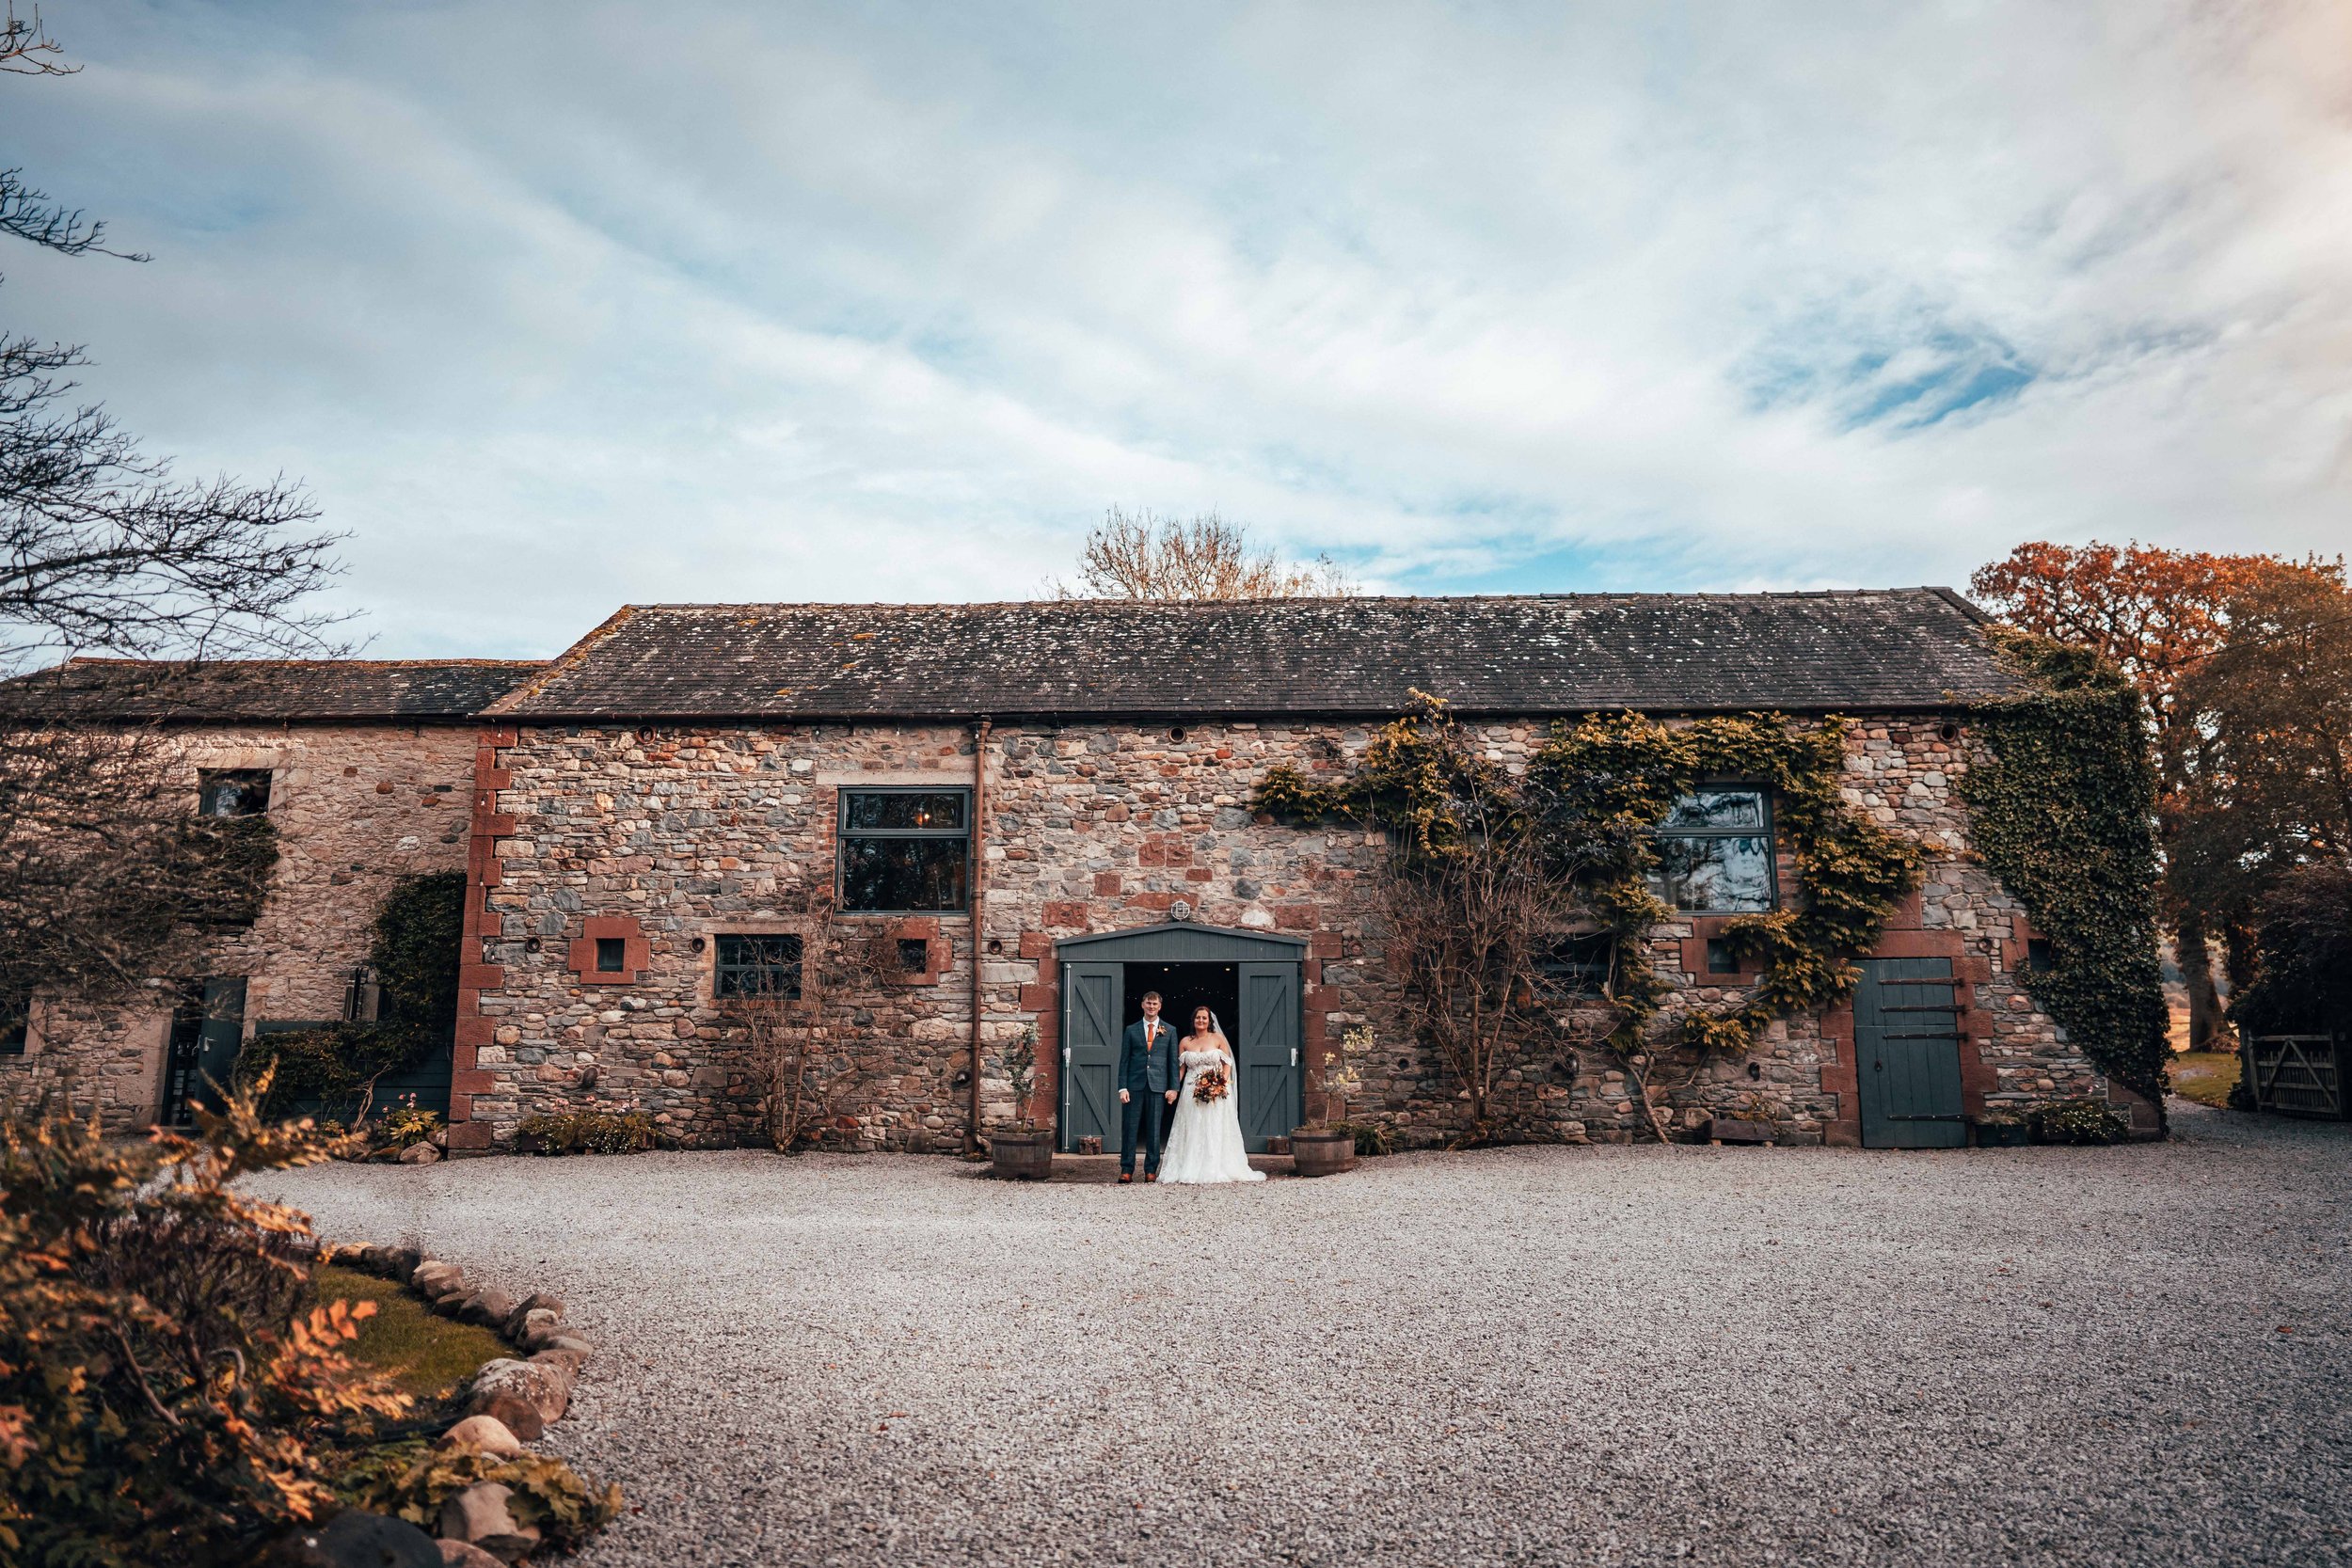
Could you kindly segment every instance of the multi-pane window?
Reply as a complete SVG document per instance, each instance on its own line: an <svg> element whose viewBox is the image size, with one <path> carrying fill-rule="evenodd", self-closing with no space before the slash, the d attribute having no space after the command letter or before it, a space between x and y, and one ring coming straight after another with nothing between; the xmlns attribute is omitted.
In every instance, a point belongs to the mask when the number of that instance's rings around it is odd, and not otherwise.
<svg viewBox="0 0 2352 1568"><path fill-rule="evenodd" d="M968 899L970 847L970 792L966 789L843 790L840 800L840 905L845 911L864 912L929 912L964 910Z"/></svg>
<svg viewBox="0 0 2352 1568"><path fill-rule="evenodd" d="M267 769L208 769L199 771L199 815L214 817L234 817L259 816L267 813L272 773Z"/></svg>
<svg viewBox="0 0 2352 1568"><path fill-rule="evenodd" d="M802 993L803 939L795 933L723 934L716 938L713 994L719 999L800 1000Z"/></svg>
<svg viewBox="0 0 2352 1568"><path fill-rule="evenodd" d="M1570 997L1599 997L1612 980L1613 939L1606 932L1561 937L1552 942L1538 958L1538 969L1554 990Z"/></svg>
<svg viewBox="0 0 2352 1568"><path fill-rule="evenodd" d="M1765 794L1756 789L1711 786L1679 799L1657 831L1658 865L1651 878L1652 891L1677 911L1698 912L1747 912L1772 910L1774 900L1774 872L1772 832Z"/></svg>

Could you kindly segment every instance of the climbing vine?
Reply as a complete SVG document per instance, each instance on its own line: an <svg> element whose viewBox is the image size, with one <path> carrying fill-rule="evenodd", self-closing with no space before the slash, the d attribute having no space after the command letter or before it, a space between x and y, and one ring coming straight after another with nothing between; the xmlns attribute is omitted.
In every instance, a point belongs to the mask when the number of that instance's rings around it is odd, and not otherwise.
<svg viewBox="0 0 2352 1568"><path fill-rule="evenodd" d="M410 879L396 885L378 907L369 958L379 989L378 1019L258 1037L239 1063L238 1077L249 1081L275 1063L269 1100L274 1114L297 1105L326 1105L341 1113L375 1077L414 1066L453 1038L457 1001L457 957L462 942L466 874L452 871Z"/></svg>
<svg viewBox="0 0 2352 1568"><path fill-rule="evenodd" d="M2167 1082L2169 1016L2157 957L2155 787L2140 696L2122 675L2090 653L2015 633L1999 633L2004 647L2034 678L2026 691L1978 705L1973 725L1988 751L1963 778L1959 793L1971 809L1974 845L1986 864L2019 900L2049 947L2049 965L2025 974L2027 993L2101 1069L2162 1107Z"/></svg>
<svg viewBox="0 0 2352 1568"><path fill-rule="evenodd" d="M1285 765L1269 769L1252 798L1256 809L1282 820L1356 819L1391 833L1397 877L1428 879L1452 860L1532 843L1563 876L1569 907L1551 911L1561 927L1582 922L1608 933L1614 950L1603 993L1617 1016L1605 1039L1648 1099L1651 1025L1671 991L1648 958L1650 933L1676 913L1650 891L1656 831L1677 801L1713 779L1734 779L1772 790L1781 839L1793 857L1797 896L1784 909L1735 917L1722 930L1734 954L1761 967L1756 983L1729 1008L1692 1007L1680 1017L1674 1040L1700 1054L1743 1053L1771 1020L1843 1000L1859 979L1850 957L1873 947L1895 903L1917 883L1921 848L1851 810L1839 791L1846 746L1841 720L1804 723L1775 713L1715 717L1673 725L1629 712L1559 722L1516 779L1464 741L1443 702L1416 691L1412 709L1379 731L1351 775L1323 783Z"/></svg>

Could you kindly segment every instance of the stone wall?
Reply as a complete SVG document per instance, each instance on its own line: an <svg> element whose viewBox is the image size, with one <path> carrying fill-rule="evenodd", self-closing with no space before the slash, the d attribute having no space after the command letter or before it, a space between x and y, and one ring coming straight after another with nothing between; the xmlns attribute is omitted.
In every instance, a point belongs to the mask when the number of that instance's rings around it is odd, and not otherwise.
<svg viewBox="0 0 2352 1568"><path fill-rule="evenodd" d="M317 1022L342 1018L347 983L369 951L373 923L383 896L403 878L465 866L475 730L472 725L323 724L186 729L172 736L182 782L194 810L199 769L268 768L273 772L269 807L280 855L260 917L249 928L224 931L209 948L203 978L246 976L246 1032L262 1020ZM109 1127L146 1126L158 1113L173 986L158 980L150 1001L94 1007L38 997L25 1054L0 1058L0 1093L72 1077L76 1103L97 1103Z"/></svg>
<svg viewBox="0 0 2352 1568"><path fill-rule="evenodd" d="M1004 1057L1035 1049L1041 1117L1056 1103L1057 938L1163 922L1180 901L1203 924L1291 932L1310 939L1304 990L1308 1113L1330 1114L1320 1064L1350 1028L1371 1027L1348 1116L1388 1123L1406 1145L1443 1142L1459 1125L1460 1102L1439 1066L1399 1037L1375 910L1379 835L1254 820L1244 802L1271 764L1344 769L1372 737L1364 727L1216 722L1181 725L1006 725L990 736L984 821L986 915L976 944L970 917L827 919L837 791L846 784L972 783L974 735L961 728L874 725L538 728L489 732L476 761L475 911L460 1033L453 1148L504 1145L524 1116L576 1109L648 1111L665 1137L692 1146L760 1140L765 1061L712 999L713 937L729 930L799 930L813 950L920 939L929 957L919 973L886 979L819 962L785 1024L816 1055L848 1068L829 1141L865 1148L952 1148L963 1139L972 963L980 964L983 1126L1017 1116ZM1976 1046L1963 1053L1969 1111L2101 1090L2101 1079L2019 989L2026 936L2020 910L1968 856L1966 815L1953 794L1968 745L1955 725L1868 719L1849 723L1848 800L1929 847L1928 885L1897 917L1883 952L1952 958ZM1718 1064L1677 1100L1679 1113L1769 1116L1791 1142L1856 1140L1850 1012L1777 1022L1746 1059ZM1597 1052L1556 1051L1520 1066L1498 1103L1537 1136L1623 1141L1643 1118ZM1739 979L1704 973L1708 920L1682 920L1656 932L1657 961L1678 990L1668 1010L1735 999ZM1523 722L1484 728L1491 756L1523 764L1544 729ZM598 934L628 943L625 974L596 977L580 963Z"/></svg>

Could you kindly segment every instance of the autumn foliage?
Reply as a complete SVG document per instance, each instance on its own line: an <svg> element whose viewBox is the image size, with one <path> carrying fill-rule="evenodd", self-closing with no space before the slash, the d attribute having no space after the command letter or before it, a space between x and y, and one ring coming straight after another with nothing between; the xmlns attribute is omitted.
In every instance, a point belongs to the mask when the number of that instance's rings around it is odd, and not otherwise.
<svg viewBox="0 0 2352 1568"><path fill-rule="evenodd" d="M318 1163L333 1151L305 1122L270 1125L257 1116L258 1094L242 1094L218 1114L202 1112L195 1137L161 1131L142 1144L109 1143L96 1127L49 1101L0 1118L0 1564L67 1562L105 1566L248 1561L270 1533L337 1512L328 1474L332 1450L404 1415L412 1402L343 1354L373 1304L313 1304L310 1278L315 1249L306 1215L234 1189L251 1172Z"/></svg>

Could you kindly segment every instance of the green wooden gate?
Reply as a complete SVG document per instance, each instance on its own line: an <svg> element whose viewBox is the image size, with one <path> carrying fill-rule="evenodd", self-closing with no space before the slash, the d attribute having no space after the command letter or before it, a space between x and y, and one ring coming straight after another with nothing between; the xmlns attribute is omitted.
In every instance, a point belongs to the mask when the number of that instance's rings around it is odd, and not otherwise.
<svg viewBox="0 0 2352 1568"><path fill-rule="evenodd" d="M1854 995L1855 1052L1863 1144L1872 1148L1959 1148L1966 1142L1960 1067L1960 1013L1949 958L1867 958L1858 965L1863 974Z"/></svg>

